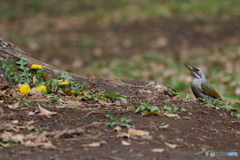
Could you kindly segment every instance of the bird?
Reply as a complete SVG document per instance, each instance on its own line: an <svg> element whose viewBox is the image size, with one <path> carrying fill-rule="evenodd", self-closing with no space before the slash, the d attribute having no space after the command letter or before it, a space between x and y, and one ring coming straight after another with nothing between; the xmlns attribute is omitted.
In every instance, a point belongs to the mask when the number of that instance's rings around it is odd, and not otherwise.
<svg viewBox="0 0 240 160"><path fill-rule="evenodd" d="M219 100L223 102L223 100L221 96L220 96L218 92L216 92L212 85L207 82L204 72L199 68L190 66L191 65L185 64L185 66L189 69L193 76L194 77L191 85L191 89L195 97L199 99L205 99L209 100L213 102L218 99Z"/></svg>

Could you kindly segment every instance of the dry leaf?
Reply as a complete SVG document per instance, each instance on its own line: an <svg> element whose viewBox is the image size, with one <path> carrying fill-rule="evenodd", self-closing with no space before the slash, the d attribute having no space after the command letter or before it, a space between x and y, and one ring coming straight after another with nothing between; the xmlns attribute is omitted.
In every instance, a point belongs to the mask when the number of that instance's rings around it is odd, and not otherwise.
<svg viewBox="0 0 240 160"><path fill-rule="evenodd" d="M149 135L149 132L140 130L138 130L130 128L129 130L128 128L128 134L135 136L142 136Z"/></svg>
<svg viewBox="0 0 240 160"><path fill-rule="evenodd" d="M100 105L106 106L110 106L114 104L112 103L110 103L103 101L100 100L98 101Z"/></svg>
<svg viewBox="0 0 240 160"><path fill-rule="evenodd" d="M7 91L6 90L2 91L0 89L0 97L8 95L6 93Z"/></svg>
<svg viewBox="0 0 240 160"><path fill-rule="evenodd" d="M94 143L86 144L81 145L84 147L100 147L100 142L95 142Z"/></svg>
<svg viewBox="0 0 240 160"><path fill-rule="evenodd" d="M163 143L168 147L172 149L174 149L178 147L180 147L180 146L176 144L172 144L165 142Z"/></svg>
<svg viewBox="0 0 240 160"><path fill-rule="evenodd" d="M9 105L8 104L8 108L13 109L15 109L19 107L20 101L17 102L13 104Z"/></svg>
<svg viewBox="0 0 240 160"><path fill-rule="evenodd" d="M17 120L14 120L10 121L14 124L16 124L20 122Z"/></svg>
<svg viewBox="0 0 240 160"><path fill-rule="evenodd" d="M159 115L160 113L160 111L159 110L155 110L157 111L149 112L142 114L143 116L148 115Z"/></svg>
<svg viewBox="0 0 240 160"><path fill-rule="evenodd" d="M165 116L170 117L175 117L180 118L178 114L170 114L164 113Z"/></svg>
<svg viewBox="0 0 240 160"><path fill-rule="evenodd" d="M29 141L28 140L25 144L25 146L34 147L38 147L46 149L55 149L56 147L50 142L44 142L36 143Z"/></svg>
<svg viewBox="0 0 240 160"><path fill-rule="evenodd" d="M4 82L5 83L1 82L0 85L0 90L6 89L10 87L9 86L8 83Z"/></svg>
<svg viewBox="0 0 240 160"><path fill-rule="evenodd" d="M132 144L132 143L127 142L123 140L122 141L122 145L128 146Z"/></svg>
<svg viewBox="0 0 240 160"><path fill-rule="evenodd" d="M122 128L119 126L117 126L112 129L115 131L120 132Z"/></svg>
<svg viewBox="0 0 240 160"><path fill-rule="evenodd" d="M69 101L65 101L65 103L70 105L73 106L82 106L83 104L83 102L77 101L73 100L75 101L70 100Z"/></svg>
<svg viewBox="0 0 240 160"><path fill-rule="evenodd" d="M34 84L37 82L37 78L36 75L34 75L32 80Z"/></svg>
<svg viewBox="0 0 240 160"><path fill-rule="evenodd" d="M153 152L157 152L161 153L165 150L162 148L157 148L150 150Z"/></svg>
<svg viewBox="0 0 240 160"><path fill-rule="evenodd" d="M33 87L31 90L30 94L32 95L31 98L38 98L42 97L42 92L37 91L37 87Z"/></svg>
<svg viewBox="0 0 240 160"><path fill-rule="evenodd" d="M159 126L159 128L164 129L169 128L169 124L165 124L167 125Z"/></svg>
<svg viewBox="0 0 240 160"><path fill-rule="evenodd" d="M131 135L125 132L121 132L117 135L118 139L119 137L122 138L129 138L130 136Z"/></svg>
<svg viewBox="0 0 240 160"><path fill-rule="evenodd" d="M45 116L49 116L57 114L57 112L52 112L47 110L43 108L38 104L39 109L40 111L39 115Z"/></svg>
<svg viewBox="0 0 240 160"><path fill-rule="evenodd" d="M53 79L51 75L46 73L42 73L43 78L45 81L49 81L49 80Z"/></svg>
<svg viewBox="0 0 240 160"><path fill-rule="evenodd" d="M61 88L62 92L66 95L68 96L72 96L73 95L71 91L67 90L65 90Z"/></svg>
<svg viewBox="0 0 240 160"><path fill-rule="evenodd" d="M32 120L30 121L24 122L28 125L32 125L30 124L36 123Z"/></svg>

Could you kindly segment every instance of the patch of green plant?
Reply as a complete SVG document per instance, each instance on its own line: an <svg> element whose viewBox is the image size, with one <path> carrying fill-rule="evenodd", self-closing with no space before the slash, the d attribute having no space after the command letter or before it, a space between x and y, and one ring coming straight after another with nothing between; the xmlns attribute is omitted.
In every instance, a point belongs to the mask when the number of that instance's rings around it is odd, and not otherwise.
<svg viewBox="0 0 240 160"><path fill-rule="evenodd" d="M9 79L11 79L15 81L15 82L18 81L19 78L16 73L17 69L16 65L12 65L11 63L13 62L10 60L3 60L2 62L2 66L1 66L4 71L5 76Z"/></svg>
<svg viewBox="0 0 240 160"><path fill-rule="evenodd" d="M217 99L213 101L207 100L209 99L198 98L198 100L199 100L206 104L209 104L220 107L221 108L228 110L232 110L233 108L233 106L229 105L218 99Z"/></svg>
<svg viewBox="0 0 240 160"><path fill-rule="evenodd" d="M31 101L31 100L24 98L22 98L21 101L21 105L23 105L28 106L28 105Z"/></svg>
<svg viewBox="0 0 240 160"><path fill-rule="evenodd" d="M179 98L177 99L188 101L189 99L187 95L188 94L178 92L171 90L169 90L168 93L170 95L176 96Z"/></svg>
<svg viewBox="0 0 240 160"><path fill-rule="evenodd" d="M37 129L36 128L34 134L37 135L42 134L40 133L46 132L41 128Z"/></svg>
<svg viewBox="0 0 240 160"><path fill-rule="evenodd" d="M165 110L172 111L186 111L186 109L175 105L166 105L163 107Z"/></svg>
<svg viewBox="0 0 240 160"><path fill-rule="evenodd" d="M9 143L17 143L20 142L16 139L8 138L4 138L3 137L2 142Z"/></svg>
<svg viewBox="0 0 240 160"><path fill-rule="evenodd" d="M118 119L113 115L109 114L107 114L106 117L110 119L110 123L109 121L106 125L105 123L105 126L108 127L114 128L116 126L120 126L128 128L131 128L131 125L125 123L131 122L133 120L131 119L126 117L122 117Z"/></svg>
<svg viewBox="0 0 240 160"><path fill-rule="evenodd" d="M204 156L209 156L210 151L205 147L202 147L201 149Z"/></svg>
<svg viewBox="0 0 240 160"><path fill-rule="evenodd" d="M118 94L112 93L105 93L104 96L110 98L122 97L123 98L130 98L130 97Z"/></svg>
<svg viewBox="0 0 240 160"><path fill-rule="evenodd" d="M28 83L30 82L32 77L33 77L33 75L30 71L30 68L27 66L28 64L27 60L23 57L20 56L18 57L19 59L20 60L15 63L18 65L18 70L21 70L21 76L18 78L20 78L18 83L24 83L22 82Z"/></svg>
<svg viewBox="0 0 240 160"><path fill-rule="evenodd" d="M84 48L93 48L97 47L98 43L98 40L97 39L92 37L88 35L89 36L84 36L83 41L82 39L81 46Z"/></svg>
<svg viewBox="0 0 240 160"><path fill-rule="evenodd" d="M182 119L190 120L192 118L190 117L182 117Z"/></svg>
<svg viewBox="0 0 240 160"><path fill-rule="evenodd" d="M34 73L29 70L31 70L28 66L29 64L25 58L21 56L18 56L19 60L14 64L13 63L11 60L3 60L2 63L2 69L4 70L4 74L10 79L14 81L15 84L19 84L30 83L32 80L34 75L36 75L38 79L43 75L41 75L42 71L41 70L37 71L39 73L32 74ZM22 74L18 74L15 72L19 71Z"/></svg>
<svg viewBox="0 0 240 160"><path fill-rule="evenodd" d="M141 105L136 107L135 108L135 113L141 112L142 114L152 112L156 112L156 111L160 112L159 108L156 106L151 105L147 103L141 103Z"/></svg>

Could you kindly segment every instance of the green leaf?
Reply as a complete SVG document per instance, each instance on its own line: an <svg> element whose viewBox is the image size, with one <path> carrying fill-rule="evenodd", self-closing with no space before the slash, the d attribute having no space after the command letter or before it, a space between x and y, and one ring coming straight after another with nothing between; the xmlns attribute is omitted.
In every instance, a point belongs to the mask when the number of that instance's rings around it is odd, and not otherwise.
<svg viewBox="0 0 240 160"><path fill-rule="evenodd" d="M11 144L7 144L9 145L5 146L5 148L13 148L15 146Z"/></svg>
<svg viewBox="0 0 240 160"><path fill-rule="evenodd" d="M190 117L182 117L182 119L190 120L192 118Z"/></svg>
<svg viewBox="0 0 240 160"><path fill-rule="evenodd" d="M109 98L121 97L126 98L130 98L130 97L118 94L112 93L106 93L103 95Z"/></svg>
<svg viewBox="0 0 240 160"><path fill-rule="evenodd" d="M112 114L107 114L106 117L114 121L116 121L116 120L115 116L111 115Z"/></svg>
<svg viewBox="0 0 240 160"><path fill-rule="evenodd" d="M131 122L133 120L131 118L123 117L119 119L119 122Z"/></svg>
<svg viewBox="0 0 240 160"><path fill-rule="evenodd" d="M128 128L128 129L132 127L132 125L126 124L122 124L119 126L122 126Z"/></svg>
<svg viewBox="0 0 240 160"><path fill-rule="evenodd" d="M240 118L240 114L235 114L234 117L239 118Z"/></svg>

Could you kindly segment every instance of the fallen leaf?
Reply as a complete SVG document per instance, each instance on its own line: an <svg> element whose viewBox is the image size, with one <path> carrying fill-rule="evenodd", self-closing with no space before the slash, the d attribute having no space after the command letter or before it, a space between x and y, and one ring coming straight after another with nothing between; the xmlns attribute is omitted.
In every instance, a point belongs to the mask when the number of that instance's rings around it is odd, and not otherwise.
<svg viewBox="0 0 240 160"><path fill-rule="evenodd" d="M35 114L36 113L31 111L27 114L29 115L30 115L30 116Z"/></svg>
<svg viewBox="0 0 240 160"><path fill-rule="evenodd" d="M167 125L159 126L159 128L164 129L169 128L169 124L165 124Z"/></svg>
<svg viewBox="0 0 240 160"><path fill-rule="evenodd" d="M28 125L32 125L30 124L36 123L32 120L30 121L24 122Z"/></svg>
<svg viewBox="0 0 240 160"><path fill-rule="evenodd" d="M157 148L150 150L153 152L157 152L161 153L165 150L162 148Z"/></svg>
<svg viewBox="0 0 240 160"><path fill-rule="evenodd" d="M119 133L118 133L117 137L120 138L118 137L123 138L129 138L130 136L131 135L125 132L121 132Z"/></svg>
<svg viewBox="0 0 240 160"><path fill-rule="evenodd" d="M6 93L7 91L6 90L2 91L0 89L0 97L8 95Z"/></svg>
<svg viewBox="0 0 240 160"><path fill-rule="evenodd" d="M65 90L61 88L62 92L66 95L68 96L72 96L73 95L71 91L67 90Z"/></svg>
<svg viewBox="0 0 240 160"><path fill-rule="evenodd" d="M128 146L132 144L132 143L127 142L123 140L122 141L122 145Z"/></svg>
<svg viewBox="0 0 240 160"><path fill-rule="evenodd" d="M53 79L51 75L46 73L41 73L43 77L43 78L45 81L49 81L49 80Z"/></svg>
<svg viewBox="0 0 240 160"><path fill-rule="evenodd" d="M95 142L94 143L86 144L81 145L84 147L100 147L100 142Z"/></svg>
<svg viewBox="0 0 240 160"><path fill-rule="evenodd" d="M117 126L112 129L115 131L120 132L122 128L119 126Z"/></svg>
<svg viewBox="0 0 240 160"><path fill-rule="evenodd" d="M149 135L149 132L140 130L138 130L130 128L129 130L128 128L128 134L131 135L136 136L140 136Z"/></svg>
<svg viewBox="0 0 240 160"><path fill-rule="evenodd" d="M14 120L10 121L14 124L16 124L20 122L17 120Z"/></svg>
<svg viewBox="0 0 240 160"><path fill-rule="evenodd" d="M0 85L0 90L6 89L10 87L9 86L8 83L4 82L5 83L1 82Z"/></svg>
<svg viewBox="0 0 240 160"><path fill-rule="evenodd" d="M180 118L178 114L170 114L164 113L165 116L170 117L175 117Z"/></svg>
<svg viewBox="0 0 240 160"><path fill-rule="evenodd" d="M38 79L37 78L35 74L32 79L33 83L35 84L36 83Z"/></svg>
<svg viewBox="0 0 240 160"><path fill-rule="evenodd" d="M39 109L40 111L39 115L44 116L49 116L57 114L57 112L52 112L47 110L43 108L38 104Z"/></svg>
<svg viewBox="0 0 240 160"><path fill-rule="evenodd" d="M176 144L172 144L165 142L163 143L168 147L172 149L174 149L178 147L180 147L180 146Z"/></svg>
<svg viewBox="0 0 240 160"><path fill-rule="evenodd" d="M79 106L80 108L83 104L83 102L72 100L68 100L70 101L65 101L65 103L71 105L72 108L74 106L75 107Z"/></svg>
<svg viewBox="0 0 240 160"><path fill-rule="evenodd" d="M37 87L33 87L31 90L31 92L30 92L32 96L30 97L33 98L38 98L42 97L42 92L37 91Z"/></svg>
<svg viewBox="0 0 240 160"><path fill-rule="evenodd" d="M159 115L160 113L160 111L159 110L155 110L157 111L149 112L142 114L143 116L148 115Z"/></svg>
<svg viewBox="0 0 240 160"><path fill-rule="evenodd" d="M20 101L17 102L13 104L9 105L8 104L8 108L13 109L15 109L19 107Z"/></svg>
<svg viewBox="0 0 240 160"><path fill-rule="evenodd" d="M29 141L28 140L25 144L25 146L34 147L38 147L46 149L55 149L56 147L50 142L44 142L36 143Z"/></svg>

